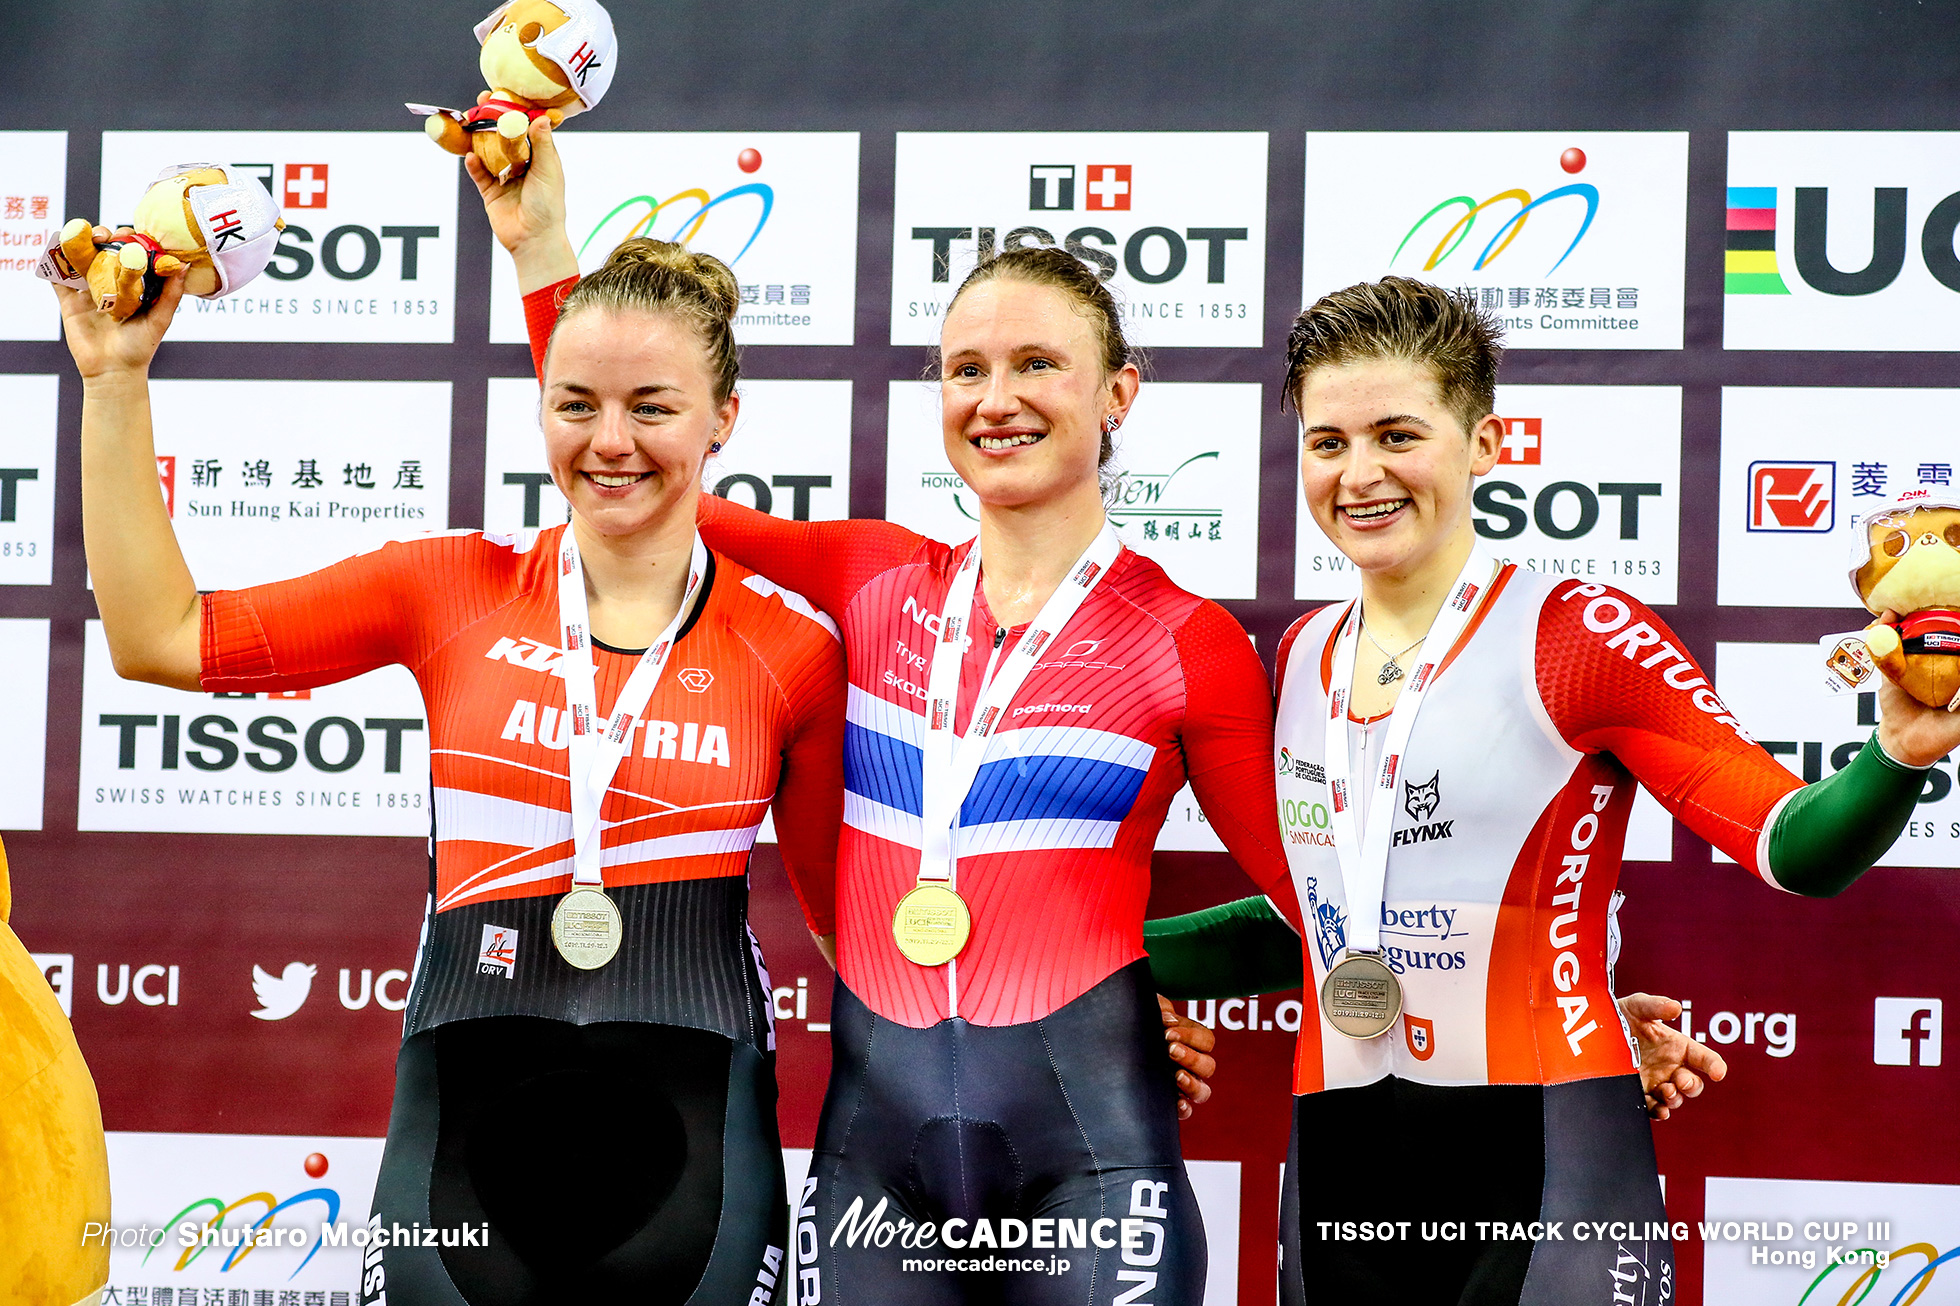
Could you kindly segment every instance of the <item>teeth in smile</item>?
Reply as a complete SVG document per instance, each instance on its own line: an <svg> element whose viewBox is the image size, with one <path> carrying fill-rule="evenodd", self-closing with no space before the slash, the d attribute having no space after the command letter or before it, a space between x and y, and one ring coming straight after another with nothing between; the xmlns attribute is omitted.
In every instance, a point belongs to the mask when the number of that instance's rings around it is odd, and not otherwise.
<svg viewBox="0 0 1960 1306"><path fill-rule="evenodd" d="M597 473L587 473L591 480L601 486L609 488L618 488L630 485L641 479L640 475L609 475Z"/></svg>
<svg viewBox="0 0 1960 1306"><path fill-rule="evenodd" d="M1352 519L1365 520L1387 515L1403 506L1407 500L1397 500L1390 502L1367 506L1347 507L1342 510Z"/></svg>
<svg viewBox="0 0 1960 1306"><path fill-rule="evenodd" d="M1042 438L1039 434L1025 434L1016 436L998 437L981 436L977 439L981 449L990 451L1006 449L1035 443Z"/></svg>

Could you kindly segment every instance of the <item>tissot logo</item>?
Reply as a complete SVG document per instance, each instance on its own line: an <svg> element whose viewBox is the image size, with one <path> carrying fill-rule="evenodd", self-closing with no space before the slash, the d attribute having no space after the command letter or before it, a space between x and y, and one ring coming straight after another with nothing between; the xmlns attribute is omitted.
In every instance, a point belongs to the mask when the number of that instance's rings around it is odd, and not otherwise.
<svg viewBox="0 0 1960 1306"><path fill-rule="evenodd" d="M229 296L186 300L172 333L192 339L447 343L451 338L457 191L451 181L427 170L426 143L398 133L302 132L111 132L103 134L101 213L110 222L128 215L155 172L157 158L212 159L259 181L282 210L285 221L263 275ZM216 243L221 247L243 231L220 213L211 218Z"/></svg>
<svg viewBox="0 0 1960 1306"><path fill-rule="evenodd" d="M893 344L934 341L952 291L970 268L998 252L1031 246L1062 247L1118 287L1128 329L1150 343L1176 345L1258 345L1264 247L1264 137L1248 133L1080 133L900 134L894 236Z"/></svg>
<svg viewBox="0 0 1960 1306"><path fill-rule="evenodd" d="M1829 532L1835 526L1835 462L1755 462L1748 469L1748 531L1784 531Z"/></svg>
<svg viewBox="0 0 1960 1306"><path fill-rule="evenodd" d="M0 375L0 412L5 414L5 436L0 442L0 482L0 585L46 585L52 580L53 524L55 495L58 377L51 375Z"/></svg>

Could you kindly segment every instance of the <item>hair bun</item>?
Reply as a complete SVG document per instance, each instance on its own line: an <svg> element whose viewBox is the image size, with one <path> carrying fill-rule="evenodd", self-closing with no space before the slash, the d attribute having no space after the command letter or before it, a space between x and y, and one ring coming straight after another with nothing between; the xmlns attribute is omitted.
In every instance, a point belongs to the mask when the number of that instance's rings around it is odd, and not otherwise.
<svg viewBox="0 0 1960 1306"><path fill-rule="evenodd" d="M716 256L692 250L682 244L641 236L623 241L613 250L601 271L645 267L675 279L683 296L696 299L701 305L725 321L731 321L740 309L739 288L732 271Z"/></svg>

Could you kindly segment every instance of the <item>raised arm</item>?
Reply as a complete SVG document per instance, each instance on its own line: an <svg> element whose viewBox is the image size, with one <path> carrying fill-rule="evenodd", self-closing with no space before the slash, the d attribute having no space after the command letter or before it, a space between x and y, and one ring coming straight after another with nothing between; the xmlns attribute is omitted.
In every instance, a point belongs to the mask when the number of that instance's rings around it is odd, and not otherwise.
<svg viewBox="0 0 1960 1306"><path fill-rule="evenodd" d="M200 597L171 525L158 482L148 381L149 366L183 295L183 273L169 275L159 300L148 310L121 322L96 309L85 293L57 286L64 332L82 381L81 457L85 552L114 668L122 677L191 690L199 688Z"/></svg>

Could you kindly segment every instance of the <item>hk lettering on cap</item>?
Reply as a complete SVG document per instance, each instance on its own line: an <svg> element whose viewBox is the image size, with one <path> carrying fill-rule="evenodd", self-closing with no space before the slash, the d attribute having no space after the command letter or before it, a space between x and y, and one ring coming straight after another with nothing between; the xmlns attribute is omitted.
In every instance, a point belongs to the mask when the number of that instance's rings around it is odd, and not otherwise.
<svg viewBox="0 0 1960 1306"><path fill-rule="evenodd" d="M224 184L191 187L184 195L220 285L210 298L222 297L240 289L263 271L275 250L281 225L280 210L262 183L250 177L239 183L225 165L205 163L174 165L159 172L155 182L198 169L215 169L227 176Z"/></svg>
<svg viewBox="0 0 1960 1306"><path fill-rule="evenodd" d="M558 67L586 110L595 107L608 89L613 77L617 46L613 24L608 11L594 0L551 0L566 17L566 22L539 38L531 48ZM473 31L481 45L496 28L509 3L499 4Z"/></svg>

